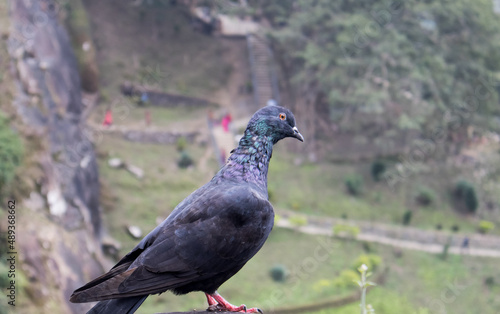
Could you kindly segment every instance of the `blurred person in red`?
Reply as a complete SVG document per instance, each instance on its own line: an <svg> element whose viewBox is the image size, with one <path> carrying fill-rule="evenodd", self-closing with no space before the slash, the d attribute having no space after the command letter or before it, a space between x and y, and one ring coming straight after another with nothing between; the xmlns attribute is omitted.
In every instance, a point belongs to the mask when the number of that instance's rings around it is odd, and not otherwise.
<svg viewBox="0 0 500 314"><path fill-rule="evenodd" d="M107 109L105 115L103 123L103 127L104 126L108 127L112 125L113 121L112 113L110 109Z"/></svg>

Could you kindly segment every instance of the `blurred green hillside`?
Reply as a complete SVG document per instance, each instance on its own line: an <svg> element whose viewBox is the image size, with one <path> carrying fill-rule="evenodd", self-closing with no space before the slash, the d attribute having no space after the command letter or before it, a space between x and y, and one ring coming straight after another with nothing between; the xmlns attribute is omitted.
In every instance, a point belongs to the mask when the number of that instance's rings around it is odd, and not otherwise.
<svg viewBox="0 0 500 314"><path fill-rule="evenodd" d="M83 81L94 83L83 86L90 104L87 122L97 136L93 139L98 158L101 187L101 205L107 233L119 244L111 259L121 257L138 243L126 229L137 225L146 235L188 195L209 180L219 168L207 121L209 111L219 120L228 111L239 121L248 121L252 87L245 38L228 38L204 30L190 12L190 6L206 7L214 12L256 20L263 26L260 36L266 39L274 55L283 105L292 109L306 141L303 145L282 141L276 146L269 172L269 194L276 211L293 212L296 225L308 225L308 216L341 218L351 222L372 222L392 226L410 227L462 237L483 234L500 237L500 15L494 14L491 0L411 1L292 0L288 1L189 1L141 0L130 2L89 0L64 2L63 18L77 54ZM500 275L497 258L450 254L445 244L441 254L433 254L369 242L316 235L275 227L265 247L235 276L218 291L231 302L270 310L313 305L353 296L358 290L353 281L358 261L373 261L373 277L380 285L369 289L368 301L378 313L497 313L500 306ZM139 96L125 97L120 89L125 82L164 93L207 99L214 105L203 107L140 106ZM206 306L202 293L177 296L167 293L149 297L137 313L203 310ZM122 130L161 131L182 136L169 145L125 140ZM115 157L144 171L142 180L125 170L110 167L109 160ZM336 314L360 313L357 301L340 307L325 308L313 313ZM115 118L112 128L101 128L105 111L111 107ZM193 159L195 165L186 169L177 166L183 150ZM14 171L11 166L0 168L0 178L12 178ZM283 271L284 281L275 281L270 274L272 268ZM92 41L91 55L79 51L84 41ZM198 133L194 142L181 137L191 132ZM12 151L12 165L18 164L19 151ZM324 258L317 259L317 251L332 249ZM0 55L2 68L6 68L7 53ZM16 140L16 133L2 132ZM10 102L10 95L0 98Z"/></svg>

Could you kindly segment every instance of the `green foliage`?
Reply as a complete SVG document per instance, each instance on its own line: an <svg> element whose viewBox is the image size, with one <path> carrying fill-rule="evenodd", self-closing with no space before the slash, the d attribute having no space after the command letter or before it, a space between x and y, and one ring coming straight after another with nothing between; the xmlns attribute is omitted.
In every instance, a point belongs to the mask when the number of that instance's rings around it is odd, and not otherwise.
<svg viewBox="0 0 500 314"><path fill-rule="evenodd" d="M0 195L8 183L13 179L16 169L21 163L24 150L23 149L22 143L18 135L13 132L10 127L7 119L0 113Z"/></svg>
<svg viewBox="0 0 500 314"><path fill-rule="evenodd" d="M473 184L464 180L460 180L462 181L457 182L453 191L453 195L457 204L461 207L465 208L468 213L475 213L478 207L479 203L475 188Z"/></svg>
<svg viewBox="0 0 500 314"><path fill-rule="evenodd" d="M183 136L179 136L176 142L176 147L179 152L181 152L185 150L187 146L187 141L185 137Z"/></svg>
<svg viewBox="0 0 500 314"><path fill-rule="evenodd" d="M342 236L350 238L356 238L359 233L360 233L360 229L358 226L341 224L336 224L333 228L333 234L336 236Z"/></svg>
<svg viewBox="0 0 500 314"><path fill-rule="evenodd" d="M335 281L326 279L321 279L317 281L316 281L313 286L313 290L317 292L321 292L322 291L326 288L330 287L333 283Z"/></svg>
<svg viewBox="0 0 500 314"><path fill-rule="evenodd" d="M495 286L495 278L493 276L489 276L485 278L484 283L486 286L491 288L491 287Z"/></svg>
<svg viewBox="0 0 500 314"><path fill-rule="evenodd" d="M495 228L495 226L493 222L483 220L479 222L478 227L478 231L483 234L489 233L491 231Z"/></svg>
<svg viewBox="0 0 500 314"><path fill-rule="evenodd" d="M337 277L333 279L332 284L337 287L341 288L345 288L354 286L359 277L358 273L354 270L350 269L346 269L341 271L339 275Z"/></svg>
<svg viewBox="0 0 500 314"><path fill-rule="evenodd" d="M285 282L288 276L289 272L285 265L278 264L276 265L275 265L270 269L269 273L272 279L276 282Z"/></svg>
<svg viewBox="0 0 500 314"><path fill-rule="evenodd" d="M307 225L308 222L306 217L304 216L294 215L289 218L290 223L294 226L298 227Z"/></svg>
<svg viewBox="0 0 500 314"><path fill-rule="evenodd" d="M432 130L438 124L444 123L446 128L452 131L471 123L469 118L471 112L492 118L491 113L499 113L498 94L492 86L487 86L488 93L479 107L471 104L471 91L480 86L500 69L500 19L493 13L491 0L458 0L453 2L452 9L438 1L410 1L402 2L380 1L333 1L327 0L309 1L293 1L293 6L281 4L263 5L275 27L271 33L277 55L284 59L281 63L292 76L292 82L300 87L311 87L308 91L322 96L323 106L330 108L331 118L341 121L342 116L333 113L354 108L377 114L386 122L403 129L415 129ZM401 111L396 117L385 113L391 104L397 103ZM453 122L442 120L451 112L458 118ZM348 123L345 128L355 128L356 124Z"/></svg>
<svg viewBox="0 0 500 314"><path fill-rule="evenodd" d="M368 271L372 271L376 269L376 267L380 265L382 262L382 258L379 256L375 254L363 254L357 257L357 258L352 265L353 270L354 269L358 269L363 264L368 267Z"/></svg>
<svg viewBox="0 0 500 314"><path fill-rule="evenodd" d="M377 160L373 162L371 166L371 170L372 178L376 181L378 182L379 181L383 178L383 174L384 174L386 170L386 166L385 163L379 160Z"/></svg>
<svg viewBox="0 0 500 314"><path fill-rule="evenodd" d="M427 187L423 186L422 186L418 188L415 198L415 200L419 205L424 206L426 207L431 205L435 202L436 196L436 195L433 190Z"/></svg>
<svg viewBox="0 0 500 314"><path fill-rule="evenodd" d="M187 168L193 165L194 163L193 159L191 157L186 151L182 151L181 154L180 158L177 163L180 168Z"/></svg>
<svg viewBox="0 0 500 314"><path fill-rule="evenodd" d="M409 225L411 221L413 213L411 210L407 210L407 212L406 210L403 216L403 220L402 221L403 225Z"/></svg>
<svg viewBox="0 0 500 314"><path fill-rule="evenodd" d="M453 232L457 232L461 229L460 228L457 224L453 224L455 225L452 225L451 229Z"/></svg>
<svg viewBox="0 0 500 314"><path fill-rule="evenodd" d="M369 253L373 251L375 250L372 247L371 243L367 241L361 241L361 244L365 252Z"/></svg>
<svg viewBox="0 0 500 314"><path fill-rule="evenodd" d="M3 292L9 285L10 280L8 276L9 272L8 274L9 269L7 265L6 265L3 260L1 263L0 261L0 269L1 273L0 274L0 288L1 288Z"/></svg>
<svg viewBox="0 0 500 314"><path fill-rule="evenodd" d="M8 258L6 254L7 252L7 237L5 236L1 238L0 239L0 259L1 257L0 264L0 288L3 292L9 286L10 278L9 280L8 274L9 268L7 264L7 258Z"/></svg>
<svg viewBox="0 0 500 314"><path fill-rule="evenodd" d="M345 178L345 185L348 193L354 196L358 196L362 193L363 179L361 175L355 174L353 174Z"/></svg>

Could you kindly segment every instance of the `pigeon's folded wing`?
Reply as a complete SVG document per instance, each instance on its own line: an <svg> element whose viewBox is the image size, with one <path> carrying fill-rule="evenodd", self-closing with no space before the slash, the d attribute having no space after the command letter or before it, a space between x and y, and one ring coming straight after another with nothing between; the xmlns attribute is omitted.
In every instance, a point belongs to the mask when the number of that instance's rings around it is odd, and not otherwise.
<svg viewBox="0 0 500 314"><path fill-rule="evenodd" d="M208 279L229 272L233 273L240 269L262 246L272 228L274 216L271 204L247 187L237 186L224 189L217 189L218 192L210 193L211 198L201 197L194 200L170 223L155 231L154 237L145 248L137 248L126 256L136 259L131 263L126 261L126 257L107 274L100 277L100 282L86 285L89 290L80 292L89 300L102 300L158 293L186 285L192 282ZM127 271L118 272L119 268L123 268L126 264L130 265ZM110 275L114 270L115 274ZM86 290L84 285L82 290Z"/></svg>
<svg viewBox="0 0 500 314"><path fill-rule="evenodd" d="M158 236L156 241L142 253L133 265L138 264L145 269L130 275L129 290L136 281L141 288L143 294L145 285L153 287L152 281L159 274L169 274L184 280L168 287L170 288L187 283L191 280L197 280L211 277L215 274L223 273L237 266L242 267L263 245L272 228L274 217L272 206L267 200L262 198L247 187L236 186L228 189L218 189L219 192L212 193L210 198L201 197L192 203L178 215L172 225L167 228Z"/></svg>
<svg viewBox="0 0 500 314"><path fill-rule="evenodd" d="M177 218L175 230L176 253L183 259L189 262L193 268L199 269L208 263L213 259L217 261L224 260L238 261L247 258L247 252L261 246L271 231L274 220L274 214L272 206L267 199L262 198L256 191L246 186L236 186L228 188L219 188L217 193L213 193L210 198L202 198ZM161 271L161 262L159 266Z"/></svg>

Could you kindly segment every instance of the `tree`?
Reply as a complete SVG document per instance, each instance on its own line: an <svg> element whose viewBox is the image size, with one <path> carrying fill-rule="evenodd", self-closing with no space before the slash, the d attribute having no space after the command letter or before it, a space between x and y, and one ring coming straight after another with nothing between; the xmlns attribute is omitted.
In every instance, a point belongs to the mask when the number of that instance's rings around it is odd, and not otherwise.
<svg viewBox="0 0 500 314"><path fill-rule="evenodd" d="M264 16L274 24L270 36L284 74L289 75L292 88L298 91L299 106L317 113L312 119L317 138L326 131L319 121L339 123L343 130L349 130L357 126L348 118L352 112L363 112L386 127L401 129L416 129L428 134L442 125L450 138L461 139L467 126L474 122L474 116L490 119L493 114L500 114L496 84L493 78L500 69L500 19L492 12L490 0L461 0L444 3L440 1L359 1L299 0L277 2L255 1L256 5L260 5Z"/></svg>

